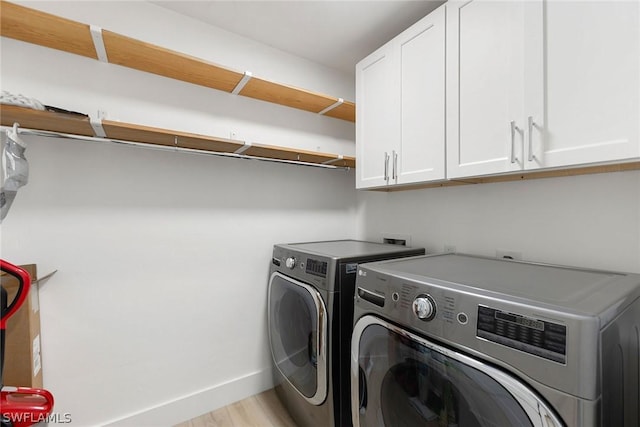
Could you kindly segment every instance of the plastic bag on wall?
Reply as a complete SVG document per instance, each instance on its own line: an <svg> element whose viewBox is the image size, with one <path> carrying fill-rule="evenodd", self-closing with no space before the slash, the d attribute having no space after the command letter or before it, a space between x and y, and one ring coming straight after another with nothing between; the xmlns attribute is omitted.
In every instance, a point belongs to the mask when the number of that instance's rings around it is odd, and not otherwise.
<svg viewBox="0 0 640 427"><path fill-rule="evenodd" d="M29 171L27 159L24 155L26 148L26 144L19 138L16 126L12 129L0 131L2 161L1 162L1 169L2 185L0 189L0 221L4 220L14 200L19 188L27 184Z"/></svg>

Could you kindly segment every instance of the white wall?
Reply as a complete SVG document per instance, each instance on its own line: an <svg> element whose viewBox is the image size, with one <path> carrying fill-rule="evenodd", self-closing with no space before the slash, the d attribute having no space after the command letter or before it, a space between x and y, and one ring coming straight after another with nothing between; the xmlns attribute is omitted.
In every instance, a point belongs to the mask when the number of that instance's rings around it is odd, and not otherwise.
<svg viewBox="0 0 640 427"><path fill-rule="evenodd" d="M355 231L352 173L242 160L153 151L129 147L30 138L27 153L31 169L30 183L22 189L2 226L2 257L16 263L37 263L42 274L58 268L58 272L40 290L45 386L56 395L56 412L69 412L77 425L101 424L200 392L185 410L181 405L160 423L157 412L145 418L128 420L128 425L164 425L202 413L270 387L270 361L266 336L266 285L272 245L279 242L354 237Z"/></svg>
<svg viewBox="0 0 640 427"><path fill-rule="evenodd" d="M273 243L355 237L356 197L353 172L160 151L115 145L28 136L27 156L31 167L30 182L19 193L2 227L2 257L15 263L37 263L41 273L59 270L41 289L44 383L56 396L56 413L70 413L75 425L170 425L271 387L270 360L266 335L266 284ZM110 119L227 137L232 130L251 141L353 155L354 124L208 89L4 38L0 40L2 89L37 98L46 104L93 114L99 109L107 111ZM198 24L144 2L51 2L40 5L63 15L125 33L125 27L135 28L140 22L124 17L145 16L146 39L174 40L171 48L182 51L209 41L217 46L208 59L288 83L329 93L352 90L352 82L341 74ZM247 65L225 64L227 58L241 59L244 45ZM289 80L282 68L283 62L291 76L304 76L305 82Z"/></svg>
<svg viewBox="0 0 640 427"><path fill-rule="evenodd" d="M379 239L382 233L410 234L413 246L425 246L430 253L441 252L448 246L453 246L460 252L491 256L496 256L496 249L520 252L525 260L640 273L640 171L625 172L523 181L404 191L395 193L359 192L359 205L358 234L360 238Z"/></svg>

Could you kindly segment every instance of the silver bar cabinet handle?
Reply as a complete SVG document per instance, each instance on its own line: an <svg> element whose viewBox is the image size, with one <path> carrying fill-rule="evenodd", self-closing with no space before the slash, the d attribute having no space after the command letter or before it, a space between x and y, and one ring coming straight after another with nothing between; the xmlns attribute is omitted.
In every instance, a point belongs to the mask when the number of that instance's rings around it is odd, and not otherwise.
<svg viewBox="0 0 640 427"><path fill-rule="evenodd" d="M516 162L518 160L515 156L515 133L520 130L513 120L511 122L510 120L511 138L510 157L510 161L512 164Z"/></svg>
<svg viewBox="0 0 640 427"><path fill-rule="evenodd" d="M395 181L397 179L398 175L397 166L398 154L395 150L391 153L393 153L393 168L392 177Z"/></svg>
<svg viewBox="0 0 640 427"><path fill-rule="evenodd" d="M534 121L532 116L528 116L528 161L532 162L535 157L533 153L533 140L532 136L533 128L535 125Z"/></svg>
<svg viewBox="0 0 640 427"><path fill-rule="evenodd" d="M385 158L384 165L384 180L387 181L389 180L388 167L389 169L389 157L388 152L385 152L384 154Z"/></svg>

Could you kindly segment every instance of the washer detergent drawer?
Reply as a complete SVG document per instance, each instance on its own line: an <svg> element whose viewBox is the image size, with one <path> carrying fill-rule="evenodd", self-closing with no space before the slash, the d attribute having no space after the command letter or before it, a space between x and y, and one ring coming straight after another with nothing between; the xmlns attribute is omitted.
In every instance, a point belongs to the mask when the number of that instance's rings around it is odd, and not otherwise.
<svg viewBox="0 0 640 427"><path fill-rule="evenodd" d="M353 422L355 426L398 426L402 425L445 426L534 426L559 427L564 425L537 395L518 380L495 368L462 354L441 346L373 316L365 316L356 323L353 337L351 362Z"/></svg>
<svg viewBox="0 0 640 427"><path fill-rule="evenodd" d="M327 393L327 348L326 344L327 330L327 314L325 305L320 294L311 286L276 272L272 274L269 282L268 323L270 346L274 365L280 373L306 400L315 405L319 405L325 400Z"/></svg>

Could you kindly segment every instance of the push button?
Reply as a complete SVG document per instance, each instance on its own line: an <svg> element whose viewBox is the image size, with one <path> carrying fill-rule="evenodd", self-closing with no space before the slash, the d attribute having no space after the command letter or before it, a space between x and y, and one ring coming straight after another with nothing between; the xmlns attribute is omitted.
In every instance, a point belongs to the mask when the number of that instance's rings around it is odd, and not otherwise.
<svg viewBox="0 0 640 427"><path fill-rule="evenodd" d="M460 324L464 325L468 323L468 317L465 313L461 312L457 314L457 319Z"/></svg>

